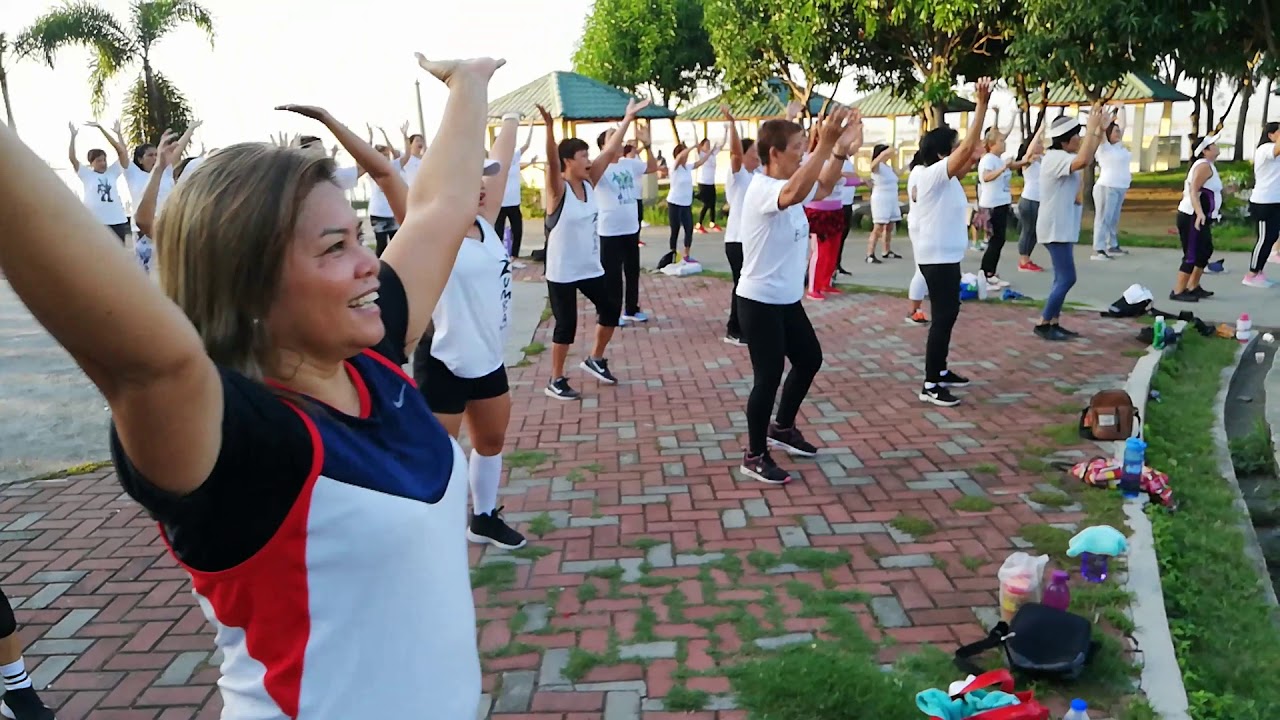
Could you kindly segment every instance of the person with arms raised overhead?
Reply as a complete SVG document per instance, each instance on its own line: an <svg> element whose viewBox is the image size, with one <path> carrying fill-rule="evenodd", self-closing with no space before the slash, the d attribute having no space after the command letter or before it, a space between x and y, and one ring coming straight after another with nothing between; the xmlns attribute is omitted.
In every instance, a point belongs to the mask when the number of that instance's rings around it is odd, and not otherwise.
<svg viewBox="0 0 1280 720"><path fill-rule="evenodd" d="M198 604L217 632L224 720L322 720L351 717L474 720L482 684L465 538L466 461L401 368L428 325L475 214L475 195L481 176L488 82L502 60L429 61L419 55L419 64L450 88L440 130L408 194L406 219L380 261L362 242L360 221L335 180L335 165L327 155L251 142L223 148L175 187L155 225L160 283L153 283L10 129L0 128L0 270L39 322L62 344L104 396L113 416L109 444L123 488L159 521L162 538L191 578ZM374 152L368 168L375 178L394 175L386 159Z"/></svg>

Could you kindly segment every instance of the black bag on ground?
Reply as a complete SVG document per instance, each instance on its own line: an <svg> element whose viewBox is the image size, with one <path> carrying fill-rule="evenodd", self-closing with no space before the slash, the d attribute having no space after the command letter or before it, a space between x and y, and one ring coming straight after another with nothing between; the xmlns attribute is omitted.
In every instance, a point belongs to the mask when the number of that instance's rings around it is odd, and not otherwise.
<svg viewBox="0 0 1280 720"><path fill-rule="evenodd" d="M983 652L999 647L1003 648L1009 668L1014 671L1036 676L1070 680L1078 678L1099 649L1099 643L1092 639L1092 624L1083 617L1037 603L1027 603L1020 607L1010 623L999 622L985 639L959 648L955 653L954 663L962 672L979 675L985 671L971 660Z"/></svg>
<svg viewBox="0 0 1280 720"><path fill-rule="evenodd" d="M670 251L663 255L658 262L657 269L660 270L675 262L675 251Z"/></svg>

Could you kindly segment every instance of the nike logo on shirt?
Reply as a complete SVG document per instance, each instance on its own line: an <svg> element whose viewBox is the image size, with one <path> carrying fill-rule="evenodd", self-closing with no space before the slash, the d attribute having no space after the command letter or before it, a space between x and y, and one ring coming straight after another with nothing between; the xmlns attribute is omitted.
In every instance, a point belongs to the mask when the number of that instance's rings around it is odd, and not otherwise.
<svg viewBox="0 0 1280 720"><path fill-rule="evenodd" d="M405 391L405 386L401 386L399 395L397 400L393 403L394 407L398 408L402 407L404 403Z"/></svg>

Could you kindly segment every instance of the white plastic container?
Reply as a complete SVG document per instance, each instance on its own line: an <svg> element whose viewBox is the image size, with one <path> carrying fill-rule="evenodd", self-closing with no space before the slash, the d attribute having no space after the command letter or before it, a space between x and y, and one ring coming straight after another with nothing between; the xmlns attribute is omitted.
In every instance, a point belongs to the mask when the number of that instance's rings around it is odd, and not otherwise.
<svg viewBox="0 0 1280 720"><path fill-rule="evenodd" d="M1087 710L1087 704L1084 700L1076 699L1071 702L1071 708L1068 713L1064 716L1064 720L1091 720Z"/></svg>
<svg viewBox="0 0 1280 720"><path fill-rule="evenodd" d="M1236 324L1236 337L1239 342L1246 343L1252 338L1252 324L1248 313L1242 313Z"/></svg>

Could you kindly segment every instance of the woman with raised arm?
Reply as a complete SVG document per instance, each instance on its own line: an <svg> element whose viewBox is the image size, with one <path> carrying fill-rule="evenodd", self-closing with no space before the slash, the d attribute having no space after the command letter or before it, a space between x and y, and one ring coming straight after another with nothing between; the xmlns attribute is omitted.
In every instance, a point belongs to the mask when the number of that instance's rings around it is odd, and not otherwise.
<svg viewBox="0 0 1280 720"><path fill-rule="evenodd" d="M578 400L582 395L570 386L565 373L565 363L577 330L577 295L579 291L595 305L597 321L593 350L579 366L605 384L615 385L618 381L609 368L604 354L620 320L622 299L610 292L601 259L600 238L597 229L597 207L595 187L606 170L620 155L627 130L638 114L650 102L630 100L618 130L610 136L598 156L592 162L587 143L579 138L567 138L556 144L550 113L542 105L536 106L545 124L547 158L545 191L547 216L545 222L547 235L545 275L554 322L552 356L552 376L544 390L545 395L558 400Z"/></svg>
<svg viewBox="0 0 1280 720"><path fill-rule="evenodd" d="M1019 171L1024 179L1024 185L1018 201L1019 240L1018 245L1019 259L1018 270L1022 272L1044 272L1043 268L1032 261L1031 255L1037 243L1036 226L1040 202L1041 159L1044 153L1042 136L1043 123L1032 138L1023 142L1019 150L1019 158L1024 167Z"/></svg>
<svg viewBox="0 0 1280 720"><path fill-rule="evenodd" d="M1047 341L1066 341L1079 335L1062 327L1059 318L1067 294L1076 281L1074 249L1079 239L1081 220L1081 170L1093 163L1095 152L1102 137L1102 129L1110 124L1110 113L1097 103L1089 114L1083 139L1079 121L1074 117L1064 115L1054 119L1049 126L1050 149L1046 152L1041 164L1041 201L1036 224L1036 232L1039 243L1046 248L1052 261L1054 277L1040 320L1033 331L1037 336Z"/></svg>
<svg viewBox="0 0 1280 720"><path fill-rule="evenodd" d="M1093 232L1093 260L1110 260L1119 255L1125 255L1129 252L1118 245L1118 226L1125 197L1132 181L1132 154L1123 142L1125 127L1123 107L1118 106L1111 109L1114 118L1106 130L1096 152L1098 173L1093 190L1095 209Z"/></svg>
<svg viewBox="0 0 1280 720"><path fill-rule="evenodd" d="M474 214L482 163L488 81L501 60L431 62L419 57L421 66L450 87L439 135L410 191L405 221L380 262L360 241L360 222L335 181L330 158L253 142L224 148L174 189L155 227L161 284L152 283L9 129L0 127L0 270L32 313L67 350L104 395L112 411L111 447L120 483L160 524L164 540L190 576L221 653L222 720L350 716L412 717L473 720L481 688L465 537L466 458L400 369L429 322Z"/></svg>
<svg viewBox="0 0 1280 720"><path fill-rule="evenodd" d="M1263 127L1258 145L1253 154L1254 187L1249 200L1250 217L1256 223L1257 239L1250 258L1248 271L1242 279L1242 285L1264 289L1274 287L1275 283L1266 277L1264 270L1280 236L1280 122L1267 122Z"/></svg>
<svg viewBox="0 0 1280 720"><path fill-rule="evenodd" d="M173 170L181 159L201 122L197 121L190 124L180 138L174 139L167 130L161 143L163 151L169 156L160 161L161 149L149 144L139 145L133 152L133 162L124 174L133 205L133 221L135 234L134 251L139 263L146 272L150 273L153 256L153 244L149 236L152 221L155 213L161 206L176 183ZM157 184L148 204L144 198L153 175L157 175ZM161 167L160 173L155 172L155 167ZM163 142L166 137L170 142Z"/></svg>
<svg viewBox="0 0 1280 720"><path fill-rule="evenodd" d="M516 149L509 163L509 170L502 200L502 206L494 227L499 238L505 241L506 231L509 224L511 239L509 253L515 269L522 269L526 266L519 261L523 232L521 171L531 166L537 157L531 158L529 162L522 162L522 158L528 151L532 141L534 125L531 117L524 143Z"/></svg>
<svg viewBox="0 0 1280 720"><path fill-rule="evenodd" d="M87 152L88 167L82 166L77 158L76 141L78 130L73 123L69 124L70 138L68 158L83 187L83 203L103 225L107 226L118 238L122 244L127 242L130 229L129 219L118 191L118 180L130 163L130 157L121 133L120 122L116 121L110 132L97 122L86 123L87 127L98 129L115 151L118 162L109 164L106 152L96 148Z"/></svg>
<svg viewBox="0 0 1280 720"><path fill-rule="evenodd" d="M747 403L748 443L740 469L744 476L775 485L790 482L791 476L774 462L767 448L772 445L794 455L813 457L817 452L795 425L799 409L822 363L822 349L803 306L810 232L802 205L813 197L828 195L842 179L843 162L861 145L861 120L858 112L840 108L814 127L820 138L814 150L805 157L805 130L795 122L777 119L762 123L756 145L765 171L753 178L737 210L741 215L737 232L743 247L743 268L736 292L738 310L753 369L753 386ZM770 422L780 383L783 389L774 422ZM786 360L792 363L784 385L782 378Z"/></svg>
<svg viewBox="0 0 1280 720"><path fill-rule="evenodd" d="M733 284L730 301L730 309L724 342L740 346L744 345L738 312L736 291L740 279L743 262L743 248L740 236L740 231L743 200L754 176L759 172L760 160L757 147L752 139L741 139L737 130L736 121L727 105L722 105L720 109L728 125L731 171L726 182L726 198L730 209L725 228L725 253L731 269Z"/></svg>
<svg viewBox="0 0 1280 720"><path fill-rule="evenodd" d="M893 164L893 159L896 149L886 144L878 144L873 149L871 172L872 191L870 200L873 228L869 238L865 262L869 264L880 264L881 260L876 257L875 251L878 240L883 243L884 252L883 256L887 259L901 259L901 256L891 250L892 237L897 223L901 221L901 207L899 197L899 175Z"/></svg>
<svg viewBox="0 0 1280 720"><path fill-rule="evenodd" d="M842 199L839 188L843 188L845 181L843 174L844 164L851 156L847 155L841 160L840 176L834 189L824 192L820 192L803 204L803 211L812 236L816 241L808 269L809 289L805 299L820 301L825 300L827 294L838 294L842 292L833 286L839 261L840 241L843 229ZM814 132L809 137L810 153L815 151L820 140L820 133Z"/></svg>
<svg viewBox="0 0 1280 720"><path fill-rule="evenodd" d="M369 223L374 234L375 244L375 253L380 257L397 230L403 217L397 217L391 207L385 193L375 181L370 189L368 208ZM398 162L400 153L391 142L385 130L379 127L385 143L375 144L373 126L366 124L367 133L366 142L388 161L395 172L403 178Z"/></svg>
<svg viewBox="0 0 1280 720"><path fill-rule="evenodd" d="M646 154L647 160L625 157L621 154L606 168L595 187L598 206L598 232L600 236L602 261L610 291L623 308L620 324L647 322L648 316L640 310L639 291L639 247L640 225L636 202L641 193L644 176L656 172L657 166L650 147L648 126L637 122L634 129L638 143ZM603 150L616 130L603 131L597 138L598 149Z"/></svg>
<svg viewBox="0 0 1280 720"><path fill-rule="evenodd" d="M468 464L472 506L467 535L470 542L491 544L504 549L520 548L526 538L503 521L497 497L502 475L502 454L512 406L504 360L512 294L512 270L505 246L493 225L499 214L508 175L515 168L507 163L513 159L520 115L507 114L484 167L484 175L478 196L474 223L466 234L444 291L432 316L432 322L413 357L414 376L429 407L451 436L457 438L465 419L472 448Z"/></svg>
<svg viewBox="0 0 1280 720"><path fill-rule="evenodd" d="M716 184L717 158L724 145L723 141L713 146L708 138L704 137L697 145L699 159L694 168L697 172L697 199L702 205L696 227L697 232L704 233L721 230L716 221L718 199ZM706 223L708 212L710 216L710 224Z"/></svg>
<svg viewBox="0 0 1280 720"><path fill-rule="evenodd" d="M673 154L667 200L670 231L670 251L674 260L688 262L697 262L691 257L692 234L694 227L692 208L694 197L694 172L698 170L715 155L711 151L701 152L691 169L688 164L689 157L696 147L686 146L677 139L677 144L673 150ZM684 234L683 255L677 255L677 239L682 229ZM705 139L701 142L709 144L709 141Z"/></svg>
<svg viewBox="0 0 1280 720"><path fill-rule="evenodd" d="M978 203L980 208L988 210L990 219L990 234L981 262L981 268L988 286L997 289L1008 287L1010 283L998 277L998 267L1002 251L1006 242L1012 205L1011 183L1012 171L1023 167L1022 158L1005 158L1007 147L1006 139L1007 133L995 126L986 131L983 141L985 152L978 164Z"/></svg>
<svg viewBox="0 0 1280 720"><path fill-rule="evenodd" d="M986 77L978 79L975 89L976 104L971 125L961 141L956 130L945 125L928 131L921 139L918 151L913 159L907 185L909 203L908 226L919 274L924 278L932 316L925 347L925 379L918 400L945 407L959 404L949 388L967 386L970 380L948 369L951 336L958 316L961 273L960 264L964 257L967 239L965 217L969 204L960 179L974 168L982 154L981 131L990 99L992 82ZM912 290L912 301L922 295L917 287Z"/></svg>
<svg viewBox="0 0 1280 720"><path fill-rule="evenodd" d="M1200 281L1213 253L1212 225L1221 219L1222 192L1223 183L1215 165L1220 153L1217 134L1198 139L1193 149L1193 163L1187 174L1182 198L1178 207L1176 222L1184 255L1176 278L1175 285L1169 296L1170 300L1185 302L1196 302L1213 296L1214 292L1203 289Z"/></svg>

